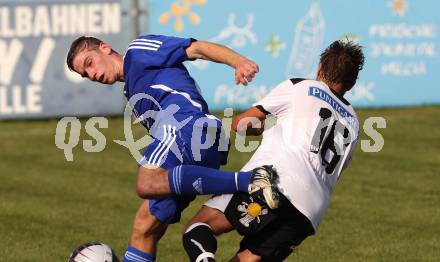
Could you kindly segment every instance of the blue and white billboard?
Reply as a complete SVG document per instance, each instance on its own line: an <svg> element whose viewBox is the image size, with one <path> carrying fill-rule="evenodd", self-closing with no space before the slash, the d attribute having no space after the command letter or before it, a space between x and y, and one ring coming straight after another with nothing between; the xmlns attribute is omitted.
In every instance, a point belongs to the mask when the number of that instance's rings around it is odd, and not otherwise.
<svg viewBox="0 0 440 262"><path fill-rule="evenodd" d="M358 42L365 47L366 63L355 88L346 96L355 106L401 106L431 103L440 103L440 73L440 60L438 54L439 39L438 35L440 2L433 0L389 0L367 1L335 0L331 1L319 0L290 1L286 0L273 1L233 0L150 0L149 30L151 33L183 36L222 43L247 56L260 65L260 72L249 87L235 87L233 80L233 71L225 66L197 61L189 64L190 70L199 83L211 109L221 109L225 107L245 108L261 97L282 80L293 76L314 78L320 53L333 41L339 39L349 39Z"/></svg>
<svg viewBox="0 0 440 262"><path fill-rule="evenodd" d="M66 64L66 55L71 42L77 37L83 35L92 35L114 44L114 49L123 50L129 41L129 31L122 28L121 1L114 0L96 1L69 1L55 0L37 1L2 1L0 8L0 119L35 118L72 115L121 114L125 101L122 92L122 85L110 86L105 86L81 79L78 75L68 71Z"/></svg>

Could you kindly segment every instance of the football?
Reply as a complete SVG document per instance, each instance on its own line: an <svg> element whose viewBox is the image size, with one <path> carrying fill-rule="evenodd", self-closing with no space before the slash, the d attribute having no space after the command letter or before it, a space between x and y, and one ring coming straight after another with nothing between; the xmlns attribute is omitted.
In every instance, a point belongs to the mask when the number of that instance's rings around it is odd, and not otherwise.
<svg viewBox="0 0 440 262"><path fill-rule="evenodd" d="M92 242L90 243L86 243L81 245L74 250L68 258L68 262L119 262L118 258L113 251L108 245L102 243L96 242Z"/></svg>

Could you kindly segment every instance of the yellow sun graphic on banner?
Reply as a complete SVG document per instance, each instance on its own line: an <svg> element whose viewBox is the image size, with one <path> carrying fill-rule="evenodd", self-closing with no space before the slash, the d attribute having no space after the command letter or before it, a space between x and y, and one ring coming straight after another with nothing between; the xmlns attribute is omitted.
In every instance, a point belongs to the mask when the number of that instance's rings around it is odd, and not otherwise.
<svg viewBox="0 0 440 262"><path fill-rule="evenodd" d="M178 32L183 31L184 27L184 22L183 18L186 16L193 25L196 25L200 23L200 18L197 14L192 11L192 6L197 5L202 6L206 4L207 0L179 0L181 1L176 1L171 4L169 11L164 13L160 15L159 20L159 24L166 24L173 17L175 17L174 30Z"/></svg>
<svg viewBox="0 0 440 262"><path fill-rule="evenodd" d="M389 6L392 10L393 14L398 15L402 17L404 16L408 8L408 2L405 0L394 0L388 3Z"/></svg>

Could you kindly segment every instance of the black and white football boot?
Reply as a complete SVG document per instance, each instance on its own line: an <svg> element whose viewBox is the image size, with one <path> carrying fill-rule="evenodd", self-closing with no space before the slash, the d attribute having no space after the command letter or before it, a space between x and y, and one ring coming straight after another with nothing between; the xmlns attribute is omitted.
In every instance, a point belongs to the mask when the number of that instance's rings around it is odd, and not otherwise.
<svg viewBox="0 0 440 262"><path fill-rule="evenodd" d="M278 208L280 196L275 184L278 178L278 174L272 165L263 165L265 166L258 167L252 170L253 176L251 177L251 181L249 185L248 190L249 194L254 198L259 199L265 202L270 209L274 209Z"/></svg>

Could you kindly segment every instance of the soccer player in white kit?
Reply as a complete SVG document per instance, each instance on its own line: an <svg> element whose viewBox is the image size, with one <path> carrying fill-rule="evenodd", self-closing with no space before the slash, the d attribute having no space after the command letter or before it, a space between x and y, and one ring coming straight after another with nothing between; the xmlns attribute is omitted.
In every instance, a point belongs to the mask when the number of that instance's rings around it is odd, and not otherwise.
<svg viewBox="0 0 440 262"><path fill-rule="evenodd" d="M236 229L243 237L239 250L232 261L281 261L288 257L292 251L292 247L298 246L306 237L315 234L329 205L330 195L341 173L348 165L354 152L359 131L359 122L353 108L343 95L353 87L364 62L364 56L360 46L351 42L335 41L322 53L316 80L294 78L282 82L260 101L256 103L247 111L234 119L233 129L248 134L257 134L263 131L261 124L268 114L274 116L278 119L274 126L264 131L261 145L242 170L250 170L265 165L273 165L279 176L276 185L280 193L279 209L271 209L245 193L240 193L215 196L206 202L199 212L184 229L183 242L191 261L214 261L217 244L214 236Z"/></svg>

